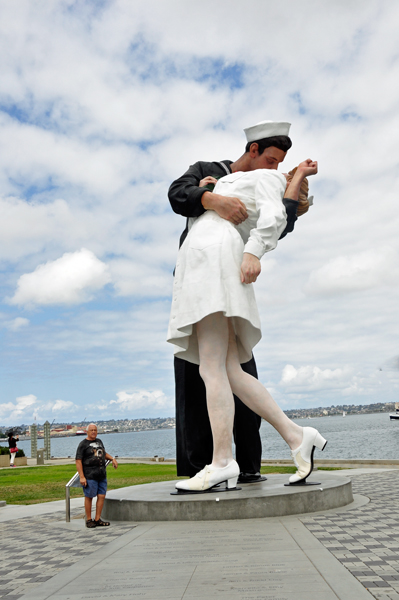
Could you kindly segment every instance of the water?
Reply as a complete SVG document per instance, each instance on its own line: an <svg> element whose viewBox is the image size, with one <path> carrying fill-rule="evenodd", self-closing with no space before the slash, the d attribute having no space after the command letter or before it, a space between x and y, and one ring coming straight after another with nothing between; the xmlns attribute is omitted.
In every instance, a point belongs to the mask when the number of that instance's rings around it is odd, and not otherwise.
<svg viewBox="0 0 399 600"><path fill-rule="evenodd" d="M378 414L326 417L295 420L302 426L311 426L317 428L328 441L326 448L323 453L316 451L316 457L323 458L354 459L399 459L399 421L390 421L388 413L376 413ZM150 457L157 455L167 458L175 458L175 429L160 430L100 435L109 454L124 457ZM272 459L291 458L288 448L274 429L268 423L262 423L261 432L264 459ZM55 457L75 456L76 449L83 437L51 438L51 454ZM26 455L30 457L30 440L18 442L18 447L23 449ZM43 447L43 440L38 440L38 448Z"/></svg>
<svg viewBox="0 0 399 600"><path fill-rule="evenodd" d="M155 455L163 456L166 458L175 458L175 429L166 429L149 431L105 434L98 436L103 442L107 452L113 456L130 457L152 457ZM77 446L85 436L73 436L62 438L51 438L51 455L55 457L75 457ZM30 440L18 441L18 448L22 448L27 456L31 456L31 449ZM38 449L43 447L43 440L38 439Z"/></svg>
<svg viewBox="0 0 399 600"><path fill-rule="evenodd" d="M329 441L323 452L316 450L315 457L326 459L332 458L337 459L399 459L399 421L390 420L388 412L363 415L348 415L344 418L340 416L295 420L299 425L315 427ZM261 430L263 449L262 458L289 458L289 453L285 444L280 437L269 424L263 422Z"/></svg>

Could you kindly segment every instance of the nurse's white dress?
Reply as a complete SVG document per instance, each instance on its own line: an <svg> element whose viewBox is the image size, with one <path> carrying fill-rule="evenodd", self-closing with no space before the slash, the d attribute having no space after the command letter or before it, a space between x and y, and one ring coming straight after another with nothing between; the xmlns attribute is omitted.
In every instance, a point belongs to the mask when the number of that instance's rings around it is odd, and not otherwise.
<svg viewBox="0 0 399 600"><path fill-rule="evenodd" d="M253 285L241 283L240 274L243 252L252 253L260 259L264 253L274 249L286 225L286 212L282 201L286 187L286 177L274 170L260 169L255 171L232 173L220 179L215 187L214 192L225 196L238 197L246 204L249 218L237 227L212 211L206 211L201 217L190 219L190 230L178 254L174 282L172 304L167 341L175 345L175 356L199 365L199 355L195 324L208 315L217 312L223 312L226 317L232 317L237 339L240 362L244 363L251 359L253 347L261 340L261 327Z"/></svg>

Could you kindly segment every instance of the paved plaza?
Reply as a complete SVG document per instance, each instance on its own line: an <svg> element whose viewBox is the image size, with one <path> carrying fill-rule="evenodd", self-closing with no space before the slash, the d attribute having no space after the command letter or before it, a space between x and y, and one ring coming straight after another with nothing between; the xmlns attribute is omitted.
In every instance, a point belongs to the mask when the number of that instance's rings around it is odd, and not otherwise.
<svg viewBox="0 0 399 600"><path fill-rule="evenodd" d="M0 598L10 600L34 600L143 599L199 600L211 598L249 600L328 600L399 599L399 470L355 469L340 472L352 478L355 501L351 506L325 512L288 517L224 521L135 523L115 522L109 528L85 529L83 517L83 499L71 500L71 523L65 523L65 503L61 501L29 506L8 506L0 508L1 561Z"/></svg>

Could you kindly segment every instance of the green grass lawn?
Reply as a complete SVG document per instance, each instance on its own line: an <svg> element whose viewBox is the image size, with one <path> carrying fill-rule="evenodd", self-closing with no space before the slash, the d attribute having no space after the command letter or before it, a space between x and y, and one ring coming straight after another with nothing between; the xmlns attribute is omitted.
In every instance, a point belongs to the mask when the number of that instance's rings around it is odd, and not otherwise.
<svg viewBox="0 0 399 600"><path fill-rule="evenodd" d="M0 500L4 500L9 504L31 504L65 499L65 485L77 471L75 465L61 465L56 466L30 467L0 470ZM175 465L120 464L116 470L109 466L107 470L108 489L115 489L129 486L177 479ZM295 467L280 467L266 466L261 469L262 474L273 473L285 473L290 474L296 471ZM83 496L82 488L70 488L71 497Z"/></svg>

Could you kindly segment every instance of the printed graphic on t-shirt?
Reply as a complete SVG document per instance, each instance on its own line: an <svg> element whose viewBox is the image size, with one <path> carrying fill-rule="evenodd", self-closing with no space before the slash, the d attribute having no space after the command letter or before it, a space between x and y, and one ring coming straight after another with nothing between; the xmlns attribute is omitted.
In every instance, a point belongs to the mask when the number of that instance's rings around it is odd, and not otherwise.
<svg viewBox="0 0 399 600"><path fill-rule="evenodd" d="M103 459L104 455L102 444L95 441L90 443L90 447L93 449L93 453L95 457L101 460Z"/></svg>

